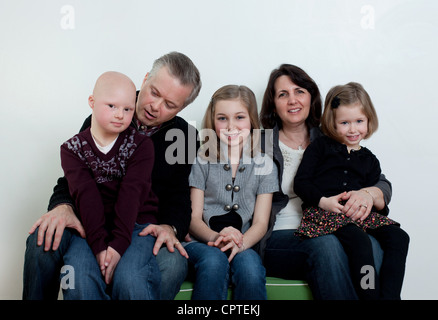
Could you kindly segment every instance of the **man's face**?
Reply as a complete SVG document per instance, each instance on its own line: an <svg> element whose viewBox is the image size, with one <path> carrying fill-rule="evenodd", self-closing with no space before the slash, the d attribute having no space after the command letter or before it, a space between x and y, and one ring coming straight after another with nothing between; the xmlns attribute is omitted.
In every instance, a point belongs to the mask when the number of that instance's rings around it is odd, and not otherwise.
<svg viewBox="0 0 438 320"><path fill-rule="evenodd" d="M193 88L191 85L182 85L179 80L171 75L168 71L167 67L162 67L155 75L151 76L147 74L144 80L140 91L138 97L136 109L136 115L138 120L143 124L149 127L154 127L160 125L176 116L184 107L184 103L191 93Z"/></svg>

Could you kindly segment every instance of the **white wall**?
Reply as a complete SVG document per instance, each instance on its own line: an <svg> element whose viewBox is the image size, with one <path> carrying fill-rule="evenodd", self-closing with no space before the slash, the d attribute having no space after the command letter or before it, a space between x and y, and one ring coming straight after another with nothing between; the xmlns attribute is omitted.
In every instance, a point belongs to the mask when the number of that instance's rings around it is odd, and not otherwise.
<svg viewBox="0 0 438 320"><path fill-rule="evenodd" d="M181 114L184 118L199 123L212 93L221 86L229 83L245 84L254 90L260 104L270 71L282 63L296 64L308 72L318 84L324 97L332 85L353 81L361 82L369 92L378 110L381 128L367 144L380 159L384 172L392 182L394 195L391 205L391 217L400 222L411 238L405 281L402 295L404 299L438 299L436 234L438 215L436 203L438 174L436 166L437 148L435 129L438 117L436 96L438 13L438 2L433 0L355 0L273 0L267 1L245 0L164 0L160 1L70 0L9 1L0 0L0 105L1 111L0 138L0 218L0 299L21 299L23 257L27 232L36 219L45 212L52 188L61 172L59 157L59 145L78 131L84 119L90 112L86 101L97 76L106 70L117 70L128 74L138 86L156 58L170 51L177 50L190 56L202 73L203 88L197 100Z"/></svg>

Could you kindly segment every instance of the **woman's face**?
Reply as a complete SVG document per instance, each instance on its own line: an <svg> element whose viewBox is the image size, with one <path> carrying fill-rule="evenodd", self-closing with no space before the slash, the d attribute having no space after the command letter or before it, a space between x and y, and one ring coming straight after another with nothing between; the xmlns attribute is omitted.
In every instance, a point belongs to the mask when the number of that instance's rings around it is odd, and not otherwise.
<svg viewBox="0 0 438 320"><path fill-rule="evenodd" d="M275 91L275 96L274 100L277 114L280 118L284 126L287 125L298 125L304 123L309 115L311 102L311 94L305 89L294 84L287 75L283 75L276 80L274 85Z"/></svg>

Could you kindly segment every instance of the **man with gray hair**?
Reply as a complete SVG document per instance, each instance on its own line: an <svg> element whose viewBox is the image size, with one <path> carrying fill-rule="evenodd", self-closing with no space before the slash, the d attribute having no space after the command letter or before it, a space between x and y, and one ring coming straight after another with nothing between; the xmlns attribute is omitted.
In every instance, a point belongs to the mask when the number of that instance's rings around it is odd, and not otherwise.
<svg viewBox="0 0 438 320"><path fill-rule="evenodd" d="M161 275L161 299L174 299L187 273L187 253L179 241L183 240L188 231L191 215L191 207L188 177L198 148L197 131L177 114L197 97L201 88L200 73L191 60L180 52L172 52L161 57L154 62L152 69L145 77L137 97L136 110L132 125L152 139L155 150L155 160L152 175L152 190L158 198L158 214L151 217L151 224L140 233L141 236L151 235L156 238L153 253L156 257ZM62 177L58 181L50 200L47 213L37 220L30 230L26 245L23 281L23 299L57 299L60 281L59 273L63 265L63 256L68 253L69 243L72 233L79 233L82 237L86 237L83 226L77 217L66 179ZM175 142L166 135L173 128L183 133L185 150L184 161L174 163L166 158L166 150ZM116 298L146 299L150 296L146 282L137 280L126 285L126 294ZM91 116L84 121L81 131L90 126ZM140 270L132 270L134 274Z"/></svg>

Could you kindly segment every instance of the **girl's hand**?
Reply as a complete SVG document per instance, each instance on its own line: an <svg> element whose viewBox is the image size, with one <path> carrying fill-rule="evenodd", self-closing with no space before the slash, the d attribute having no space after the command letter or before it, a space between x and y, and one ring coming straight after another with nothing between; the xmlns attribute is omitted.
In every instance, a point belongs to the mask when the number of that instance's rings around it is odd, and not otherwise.
<svg viewBox="0 0 438 320"><path fill-rule="evenodd" d="M228 260L230 263L234 256L238 253L244 250L243 239L243 235L240 231L233 227L227 227L222 229L217 238L213 243L213 241L206 243L210 246L214 246L220 248L222 252L227 252L225 251L231 250Z"/></svg>
<svg viewBox="0 0 438 320"><path fill-rule="evenodd" d="M231 250L228 259L230 263L236 254L245 250L245 247L242 239L242 244L240 247L232 240L225 240L225 238L221 236L219 236L217 240L214 242L208 242L207 244L210 246L214 246L220 248L221 251L224 252Z"/></svg>
<svg viewBox="0 0 438 320"><path fill-rule="evenodd" d="M240 231L233 227L227 227L223 229L220 231L219 236L214 243L216 247L217 246L222 242L226 242L233 241L239 248L242 246L243 242L243 235Z"/></svg>
<svg viewBox="0 0 438 320"><path fill-rule="evenodd" d="M235 255L239 253L244 251L245 249L243 242L241 247L238 247L234 242L230 242L233 244L231 248L231 252L228 258L228 261L231 262Z"/></svg>
<svg viewBox="0 0 438 320"><path fill-rule="evenodd" d="M344 199L347 193L343 192L344 193L330 197L322 197L318 205L320 208L326 211L338 213L342 213L344 206L342 206L339 202Z"/></svg>
<svg viewBox="0 0 438 320"><path fill-rule="evenodd" d="M223 229L222 229L220 233L218 233L216 239L213 241L209 241L207 244L211 246L215 246L221 248L225 245L226 245L231 241L235 243L238 247L241 247L243 243L243 234L238 230L233 227L227 227Z"/></svg>

